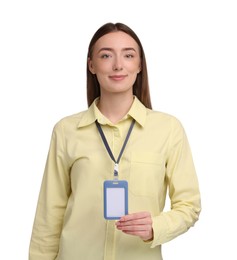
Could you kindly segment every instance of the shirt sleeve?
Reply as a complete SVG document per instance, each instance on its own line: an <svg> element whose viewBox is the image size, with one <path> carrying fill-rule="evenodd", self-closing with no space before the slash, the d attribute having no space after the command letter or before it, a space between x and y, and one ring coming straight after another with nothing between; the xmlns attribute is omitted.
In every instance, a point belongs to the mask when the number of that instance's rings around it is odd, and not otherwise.
<svg viewBox="0 0 237 260"><path fill-rule="evenodd" d="M166 163L166 180L168 187L171 204L171 209L167 212L163 212L158 216L153 217L153 224L154 238L151 247L153 248L158 245L165 243L173 239L179 235L187 231L198 220L201 209L201 204L199 186L188 140L183 127L177 119L173 118L172 123L169 150Z"/></svg>
<svg viewBox="0 0 237 260"><path fill-rule="evenodd" d="M63 221L64 214L70 193L69 166L68 161L65 155L65 139L63 133L63 126L59 123L54 126L52 135L46 164L38 200L37 208L31 238L29 252L29 260L54 260L58 254L59 242Z"/></svg>

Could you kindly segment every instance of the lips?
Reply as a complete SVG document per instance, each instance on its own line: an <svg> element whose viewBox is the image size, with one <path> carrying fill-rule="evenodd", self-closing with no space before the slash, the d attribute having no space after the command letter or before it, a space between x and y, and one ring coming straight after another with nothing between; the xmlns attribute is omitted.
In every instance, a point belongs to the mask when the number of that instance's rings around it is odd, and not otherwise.
<svg viewBox="0 0 237 260"><path fill-rule="evenodd" d="M122 80L128 76L126 75L111 75L113 76L109 76L109 78L115 81L119 81Z"/></svg>

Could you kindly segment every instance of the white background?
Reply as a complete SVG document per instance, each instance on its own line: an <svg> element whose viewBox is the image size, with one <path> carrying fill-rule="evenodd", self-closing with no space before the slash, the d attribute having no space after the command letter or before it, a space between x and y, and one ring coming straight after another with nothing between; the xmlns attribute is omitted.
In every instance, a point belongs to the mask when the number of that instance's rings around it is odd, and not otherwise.
<svg viewBox="0 0 237 260"><path fill-rule="evenodd" d="M86 1L18 0L20 1L0 0L0 134L1 186L0 190L1 208L1 259L12 260L23 260L28 258L28 249L37 200L52 129L55 123L64 116L78 112L87 108L86 97L86 57L88 44L95 31L105 22L123 22L130 26L138 35L143 44L147 59L152 100L154 109L172 114L181 120L189 138L199 179L202 196L202 211L199 221L188 232L163 246L164 260L237 259L236 247L237 219L236 207L237 145L236 102L237 72L237 14L236 1L225 0L173 1L106 0Z"/></svg>

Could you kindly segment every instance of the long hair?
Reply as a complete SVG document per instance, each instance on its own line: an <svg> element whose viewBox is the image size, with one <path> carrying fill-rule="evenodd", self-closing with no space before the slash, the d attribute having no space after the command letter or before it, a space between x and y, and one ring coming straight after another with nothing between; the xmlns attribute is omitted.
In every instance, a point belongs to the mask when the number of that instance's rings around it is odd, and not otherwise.
<svg viewBox="0 0 237 260"><path fill-rule="evenodd" d="M93 52L93 48L98 39L104 35L108 34L108 33L120 31L124 32L132 37L137 43L140 49L141 66L141 70L138 74L133 86L133 94L148 108L152 109L149 87L148 78L147 67L146 63L145 54L141 43L138 37L133 30L126 25L121 23L106 23L97 30L93 36L91 40L88 48L88 52L87 59L92 58ZM96 76L90 72L88 62L87 63L87 98L88 106L90 106L94 100L96 98L100 96L100 86Z"/></svg>

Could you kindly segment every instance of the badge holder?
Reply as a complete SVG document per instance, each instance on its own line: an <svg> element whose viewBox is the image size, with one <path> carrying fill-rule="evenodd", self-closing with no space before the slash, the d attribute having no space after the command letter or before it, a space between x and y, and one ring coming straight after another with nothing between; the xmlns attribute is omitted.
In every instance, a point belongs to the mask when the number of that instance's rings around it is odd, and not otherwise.
<svg viewBox="0 0 237 260"><path fill-rule="evenodd" d="M123 180L108 180L104 182L104 218L108 220L114 220L119 219L123 216L128 214L128 185L127 181Z"/></svg>
<svg viewBox="0 0 237 260"><path fill-rule="evenodd" d="M103 142L105 146L108 153L115 164L114 169L114 180L108 180L104 181L104 218L108 220L115 220L119 219L123 216L128 214L128 182L125 180L118 180L118 171L119 173L118 165L126 145L135 123L134 119L131 124L123 145L118 158L116 161L111 150L109 146L100 124L96 121L96 125L101 136Z"/></svg>

